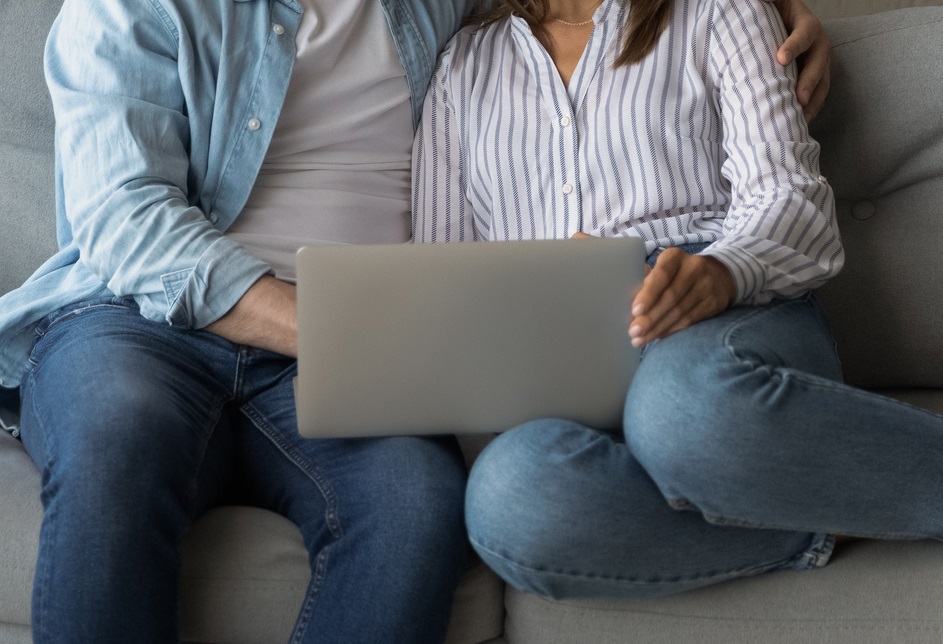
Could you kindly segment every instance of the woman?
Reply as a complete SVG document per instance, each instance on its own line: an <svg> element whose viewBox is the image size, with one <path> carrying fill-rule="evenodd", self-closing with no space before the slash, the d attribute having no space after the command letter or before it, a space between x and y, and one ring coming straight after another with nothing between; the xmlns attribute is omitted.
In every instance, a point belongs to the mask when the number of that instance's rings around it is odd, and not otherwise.
<svg viewBox="0 0 943 644"><path fill-rule="evenodd" d="M603 431L560 420L538 420L504 433L487 448L472 469L465 512L472 543L485 561L517 588L551 597L642 596L670 593L775 569L806 569L826 564L838 535L908 538L934 537L943 533L938 462L943 458L943 418L839 383L842 375L827 322L810 292L841 269L843 258L831 189L818 170L819 146L811 140L795 92L795 66L781 67L772 59L785 34L779 17L769 5L731 0L507 1L455 37L442 57L428 94L415 150L414 235L417 241L491 240L591 236L638 236L646 242L651 270L634 300L628 333L644 357L628 395L622 433Z"/></svg>

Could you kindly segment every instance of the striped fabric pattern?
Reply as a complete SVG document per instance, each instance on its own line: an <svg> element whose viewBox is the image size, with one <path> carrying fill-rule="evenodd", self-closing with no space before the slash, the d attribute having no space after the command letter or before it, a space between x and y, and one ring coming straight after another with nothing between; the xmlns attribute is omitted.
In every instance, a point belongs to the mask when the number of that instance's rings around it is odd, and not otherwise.
<svg viewBox="0 0 943 644"><path fill-rule="evenodd" d="M774 54L786 35L780 17L770 4L756 0L674 0L671 19L654 52L636 66L614 68L630 6L626 0L605 0L594 15L596 26L568 86L563 83L547 51L518 16L483 28L468 27L457 34L442 54L428 93L414 150L413 241L440 242L566 238L579 231L598 236L637 236L645 240L648 251L682 244L712 242L702 253L714 256L730 269L738 285L738 303L761 304L776 298L795 297L819 285L840 270L843 260L832 191L818 170L819 146L809 136L795 92L796 67L777 64Z"/></svg>

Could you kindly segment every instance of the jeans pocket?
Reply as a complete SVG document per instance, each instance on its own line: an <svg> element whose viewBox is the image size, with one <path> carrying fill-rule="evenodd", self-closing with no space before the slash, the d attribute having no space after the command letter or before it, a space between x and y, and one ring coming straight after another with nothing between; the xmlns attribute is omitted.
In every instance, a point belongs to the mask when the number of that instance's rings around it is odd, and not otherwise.
<svg viewBox="0 0 943 644"><path fill-rule="evenodd" d="M46 335L63 323L85 313L105 308L133 310L138 307L133 298L113 296L113 297L90 300L70 304L54 311L41 320L34 330L34 340L28 356L22 377L26 378L29 374L41 361L44 343L42 341Z"/></svg>
<svg viewBox="0 0 943 644"><path fill-rule="evenodd" d="M47 315L39 324L36 329L36 335L42 337L52 329L63 322L82 314L103 308L134 309L138 307L132 297L123 297L116 296L112 297L89 300L70 304Z"/></svg>

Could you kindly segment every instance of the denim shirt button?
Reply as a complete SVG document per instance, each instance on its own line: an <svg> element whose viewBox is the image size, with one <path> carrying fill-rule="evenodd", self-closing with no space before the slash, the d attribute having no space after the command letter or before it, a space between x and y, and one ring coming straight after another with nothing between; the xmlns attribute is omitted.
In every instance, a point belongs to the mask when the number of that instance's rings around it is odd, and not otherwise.
<svg viewBox="0 0 943 644"><path fill-rule="evenodd" d="M275 24L274 23L272 28L274 33L279 36L284 35L285 31L284 27L280 24Z"/></svg>
<svg viewBox="0 0 943 644"><path fill-rule="evenodd" d="M247 124L249 130L255 131L261 128L261 121L256 118L250 118Z"/></svg>
<svg viewBox="0 0 943 644"><path fill-rule="evenodd" d="M211 223L215 225L219 220L219 215L215 212L210 214L209 219Z"/></svg>

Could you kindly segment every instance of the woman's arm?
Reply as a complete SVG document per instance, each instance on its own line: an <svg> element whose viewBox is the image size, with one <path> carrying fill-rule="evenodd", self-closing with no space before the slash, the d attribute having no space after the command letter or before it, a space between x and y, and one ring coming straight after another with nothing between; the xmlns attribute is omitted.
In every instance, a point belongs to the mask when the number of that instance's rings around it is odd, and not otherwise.
<svg viewBox="0 0 943 644"><path fill-rule="evenodd" d="M460 33L447 46L440 58L426 96L413 150L413 191L412 220L413 242L456 242L477 240L472 208L466 195L463 130L463 124L458 122L457 112L454 108L454 79L463 75L453 72L453 65L460 64L469 40Z"/></svg>
<svg viewBox="0 0 943 644"><path fill-rule="evenodd" d="M770 59L785 37L778 15L764 5L717 0L714 10L711 50L711 79L719 95L726 156L721 172L731 185L731 200L724 225L725 237L708 248L701 256L690 256L675 248L662 254L634 300L630 333L636 346L664 336L723 311L733 303L760 304L777 297L790 298L814 288L839 271L844 260L835 220L832 190L818 173L818 145L810 138L795 91L795 66L779 67Z"/></svg>
<svg viewBox="0 0 943 644"><path fill-rule="evenodd" d="M721 261L730 270L738 286L737 303L761 304L776 298L793 298L822 284L842 267L843 255L836 223L832 190L818 171L819 146L809 135L795 91L795 67L784 67L769 62L768 56L786 37L778 15L767 5L756 3L741 4L735 0L717 0L714 8L712 41L710 47L710 79L718 94L723 130L723 145L726 158L720 171L730 184L731 199L724 221L724 237L703 252Z"/></svg>

